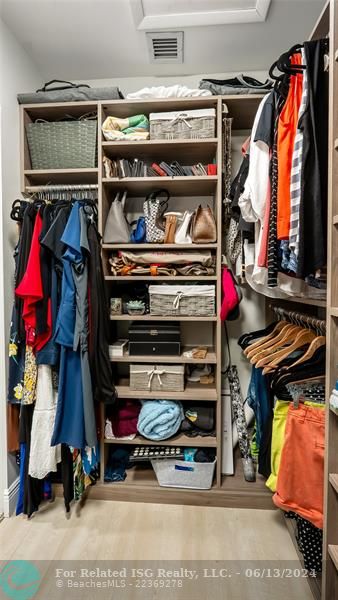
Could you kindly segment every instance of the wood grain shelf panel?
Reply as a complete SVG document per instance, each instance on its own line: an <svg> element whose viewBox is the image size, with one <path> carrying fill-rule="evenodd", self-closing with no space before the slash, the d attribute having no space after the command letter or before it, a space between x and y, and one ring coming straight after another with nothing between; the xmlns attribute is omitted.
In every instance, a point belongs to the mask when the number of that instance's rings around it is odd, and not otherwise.
<svg viewBox="0 0 338 600"><path fill-rule="evenodd" d="M204 139L162 140L128 141L102 141L102 150L104 154L111 158L127 158L125 159L139 158L147 160L151 162L157 162L163 160L170 162L177 160L183 164L195 164L199 162L206 164L211 163L215 158L218 142L217 138Z"/></svg>
<svg viewBox="0 0 338 600"><path fill-rule="evenodd" d="M132 243L126 244L108 244L102 243L102 249L107 250L119 250L126 249L135 251L140 250L169 250L174 249L177 251L185 250L196 251L200 251L206 249L217 249L217 243L203 244L160 244L152 243L136 244Z"/></svg>
<svg viewBox="0 0 338 600"><path fill-rule="evenodd" d="M139 391L131 390L129 386L129 380L124 380L122 379L115 387L120 398L155 399L161 399L195 401L217 401L217 394L215 384L209 384L203 385L203 384L187 382L184 392L153 391ZM135 360L135 364L137 364L137 360Z"/></svg>
<svg viewBox="0 0 338 600"><path fill-rule="evenodd" d="M30 169L28 170L24 170L24 176L30 187L35 185L62 184L94 184L98 182L98 168L86 168L84 169L74 169L36 170Z"/></svg>
<svg viewBox="0 0 338 600"><path fill-rule="evenodd" d="M144 201L144 194L164 187L173 195L186 196L196 196L213 195L217 186L218 176L186 176L180 177L176 177L141 177L117 179L118 178L110 179L103 178L102 183L109 188L113 189L122 189L127 191L130 196L135 197L140 197Z"/></svg>
<svg viewBox="0 0 338 600"><path fill-rule="evenodd" d="M140 281L154 281L152 282L161 281L216 281L218 276L208 276L204 275L198 276L179 276L181 275L173 276L158 275L154 276L135 276L132 275L128 276L105 276L106 281L116 282L133 281L131 280Z"/></svg>
<svg viewBox="0 0 338 600"><path fill-rule="evenodd" d="M120 320L123 321L133 321L137 320L152 321L186 321L191 322L204 321L208 322L210 321L214 322L218 320L217 316L210 317L192 316L159 316L147 314L145 315L136 315L134 316L130 315L125 314L121 315L115 315L110 319L114 321Z"/></svg>
<svg viewBox="0 0 338 600"><path fill-rule="evenodd" d="M329 555L333 562L337 571L338 571L338 545L328 545L328 551Z"/></svg>
<svg viewBox="0 0 338 600"><path fill-rule="evenodd" d="M193 447L204 447L209 448L217 446L216 438L211 436L205 437L200 436L190 437L181 433L167 440L157 441L150 440L138 435L132 440L110 439L105 438L104 440L105 444L141 445L152 446L170 446Z"/></svg>
<svg viewBox="0 0 338 600"><path fill-rule="evenodd" d="M307 305L313 306L321 308L326 308L327 304L326 300L317 299L313 299L298 297L290 297L288 298L283 298L283 302L289 302Z"/></svg>
<svg viewBox="0 0 338 600"><path fill-rule="evenodd" d="M338 474L329 473L329 481L331 485L338 495Z"/></svg>
<svg viewBox="0 0 338 600"><path fill-rule="evenodd" d="M151 355L130 356L127 351L122 357L114 357L110 362L123 362L128 363L132 362L145 363L170 363L177 364L175 363L194 364L216 364L217 360L216 355L214 351L209 351L204 359L200 359L188 358L182 354L178 356L159 355L149 356ZM183 350L189 350L189 348L184 348Z"/></svg>
<svg viewBox="0 0 338 600"><path fill-rule="evenodd" d="M237 456L235 464L235 474L231 476L223 476L221 488L216 485L215 479L211 490L194 490L175 488L164 488L159 486L154 472L151 467L145 468L137 465L127 471L127 477L124 482L112 483L98 483L88 488L88 497L95 499L174 504L244 508L272 510L276 508L271 500L272 495L270 491L265 485L263 477L258 474L256 482L249 483L244 480L243 469L241 459ZM54 488L57 496L63 497L63 488L61 484L56 484Z"/></svg>

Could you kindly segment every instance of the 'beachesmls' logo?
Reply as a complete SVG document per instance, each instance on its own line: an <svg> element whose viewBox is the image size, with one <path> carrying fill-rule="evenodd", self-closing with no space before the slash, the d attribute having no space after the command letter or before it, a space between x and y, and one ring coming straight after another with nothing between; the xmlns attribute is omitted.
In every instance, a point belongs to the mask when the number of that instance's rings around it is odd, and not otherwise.
<svg viewBox="0 0 338 600"><path fill-rule="evenodd" d="M6 596L14 600L29 600L34 597L39 587L41 580L41 576L39 571L36 566L28 561L21 560L7 562L0 572L0 587Z"/></svg>

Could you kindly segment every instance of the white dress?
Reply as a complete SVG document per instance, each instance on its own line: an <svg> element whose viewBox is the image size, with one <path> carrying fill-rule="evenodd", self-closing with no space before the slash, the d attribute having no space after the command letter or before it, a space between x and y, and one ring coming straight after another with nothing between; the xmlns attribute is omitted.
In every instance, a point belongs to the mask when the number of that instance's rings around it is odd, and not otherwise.
<svg viewBox="0 0 338 600"><path fill-rule="evenodd" d="M31 442L29 462L29 475L36 478L41 479L45 477L51 472L57 470L57 465L61 460L61 444L53 447L50 444L54 427L57 402L57 391L53 388L52 369L49 365L39 365L38 369L36 393L36 401L33 415L31 435Z"/></svg>

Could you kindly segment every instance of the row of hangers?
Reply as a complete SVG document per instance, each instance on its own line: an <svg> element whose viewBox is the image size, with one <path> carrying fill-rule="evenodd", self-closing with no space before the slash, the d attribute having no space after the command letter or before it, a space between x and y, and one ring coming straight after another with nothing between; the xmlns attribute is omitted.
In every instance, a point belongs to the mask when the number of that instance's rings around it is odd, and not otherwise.
<svg viewBox="0 0 338 600"><path fill-rule="evenodd" d="M319 321L314 319L315 332L311 326L311 317L308 317L308 322L295 321L296 317L290 323L292 312L289 320L281 319L269 333L250 345L244 350L244 354L256 368L263 368L263 374L265 375L276 370L282 361L290 356L297 350L304 348L304 353L285 369L291 369L311 359L318 348L325 345L326 339L323 331L319 331Z"/></svg>

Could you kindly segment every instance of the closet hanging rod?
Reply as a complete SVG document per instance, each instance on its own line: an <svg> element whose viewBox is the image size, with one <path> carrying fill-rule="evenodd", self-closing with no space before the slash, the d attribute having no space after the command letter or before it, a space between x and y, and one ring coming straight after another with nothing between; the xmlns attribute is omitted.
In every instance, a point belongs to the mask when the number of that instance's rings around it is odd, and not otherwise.
<svg viewBox="0 0 338 600"><path fill-rule="evenodd" d="M26 186L25 190L28 192L41 192L48 191L46 192L63 191L81 191L94 190L98 190L98 184L87 184L83 185L52 185L30 186Z"/></svg>
<svg viewBox="0 0 338 600"><path fill-rule="evenodd" d="M284 308L276 306L271 307L279 320L285 319L297 325L304 326L325 333L326 329L326 321L301 313L294 311L287 310Z"/></svg>

